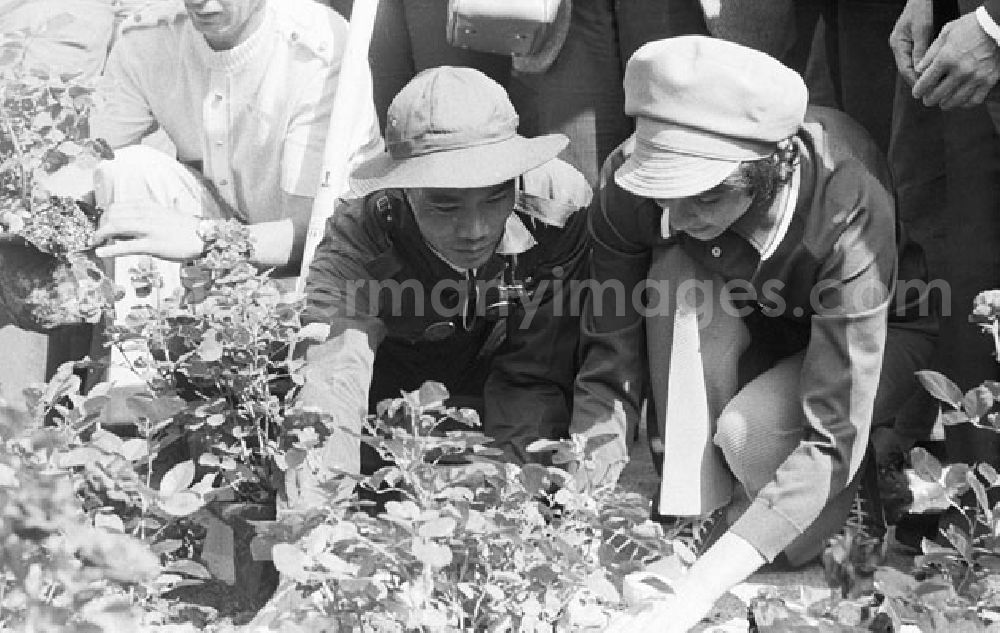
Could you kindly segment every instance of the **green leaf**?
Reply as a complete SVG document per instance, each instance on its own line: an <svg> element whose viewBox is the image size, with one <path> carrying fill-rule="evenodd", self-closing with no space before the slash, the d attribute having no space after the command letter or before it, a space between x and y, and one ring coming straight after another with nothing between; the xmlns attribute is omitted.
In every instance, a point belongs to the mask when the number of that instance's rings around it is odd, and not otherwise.
<svg viewBox="0 0 1000 633"><path fill-rule="evenodd" d="M957 463L948 466L944 476L944 485L950 497L956 497L967 492L969 485L970 468L965 464Z"/></svg>
<svg viewBox="0 0 1000 633"><path fill-rule="evenodd" d="M436 570L447 566L452 561L452 551L448 547L422 539L415 539L412 548L413 555L426 566Z"/></svg>
<svg viewBox="0 0 1000 633"><path fill-rule="evenodd" d="M151 422L156 423L170 419L187 408L187 403L178 396L156 396L146 393L130 395L126 400L126 406L136 416L147 419Z"/></svg>
<svg viewBox="0 0 1000 633"><path fill-rule="evenodd" d="M149 453L147 440L140 438L134 438L123 441L120 452L130 463L147 457Z"/></svg>
<svg viewBox="0 0 1000 633"><path fill-rule="evenodd" d="M923 370L915 372L916 377L925 389L935 398L951 406L956 409L960 409L964 395L957 385L941 373L928 370Z"/></svg>
<svg viewBox="0 0 1000 633"><path fill-rule="evenodd" d="M417 532L420 537L427 538L447 538L453 535L457 524L454 518L448 517L439 517L420 525Z"/></svg>
<svg viewBox="0 0 1000 633"><path fill-rule="evenodd" d="M17 471L9 465L0 462L0 487L5 487L14 488L19 486L19 481L17 477Z"/></svg>
<svg viewBox="0 0 1000 633"><path fill-rule="evenodd" d="M875 572L875 586L885 597L906 599L911 595L918 585L918 581L913 577L896 569L889 567L878 567Z"/></svg>
<svg viewBox="0 0 1000 633"><path fill-rule="evenodd" d="M966 531L954 524L950 524L945 532L945 536L955 549L962 557L967 559L971 558L972 550L972 545L969 535Z"/></svg>
<svg viewBox="0 0 1000 633"><path fill-rule="evenodd" d="M407 500L402 502L394 501L390 501L385 504L385 515L389 519L408 524L412 523L419 519L421 512L419 507L413 501Z"/></svg>
<svg viewBox="0 0 1000 633"><path fill-rule="evenodd" d="M971 422L969 416L963 411L959 411L949 411L941 412L939 416L942 425L947 426L954 426Z"/></svg>
<svg viewBox="0 0 1000 633"><path fill-rule="evenodd" d="M972 389L965 394L962 403L962 408L970 418L977 419L986 414L994 405L995 400L991 391L984 386L981 385Z"/></svg>
<svg viewBox="0 0 1000 633"><path fill-rule="evenodd" d="M179 517L187 516L196 512L204 506L205 502L202 496L194 492L186 490L182 490L164 498L160 498L159 505L163 511L172 516Z"/></svg>
<svg viewBox="0 0 1000 633"><path fill-rule="evenodd" d="M100 513L95 516L94 521L95 527L102 528L112 532L116 532L120 533L124 532L124 525L120 517L114 514L108 513Z"/></svg>
<svg viewBox="0 0 1000 633"><path fill-rule="evenodd" d="M928 482L937 482L941 478L942 472L942 467L939 461L925 449L917 447L911 450L911 461L913 465L913 469L920 478Z"/></svg>
<svg viewBox="0 0 1000 633"><path fill-rule="evenodd" d="M94 465L103 457L103 453L99 450L93 447L78 447L67 452L56 454L54 458L55 465L60 468L70 468Z"/></svg>
<svg viewBox="0 0 1000 633"><path fill-rule="evenodd" d="M202 340L197 349L198 356L205 362L216 362L222 358L224 351L224 347L221 341L221 336L219 331L213 328L204 333Z"/></svg>
<svg viewBox="0 0 1000 633"><path fill-rule="evenodd" d="M159 541L150 545L150 551L157 555L168 554L173 552L182 547L183 541L179 539L168 539Z"/></svg>
<svg viewBox="0 0 1000 633"><path fill-rule="evenodd" d="M171 495L175 493L189 488L195 477L196 468L195 463L191 460L175 464L163 477L160 482L159 491L164 495Z"/></svg>
<svg viewBox="0 0 1000 633"><path fill-rule="evenodd" d="M967 470L967 482L974 492L977 502L982 510L987 516L987 521L992 521L992 516L991 505L985 488L974 471Z"/></svg>
<svg viewBox="0 0 1000 633"><path fill-rule="evenodd" d="M985 462L979 464L977 468L980 474L991 487L1000 484L1000 473L999 475L993 466Z"/></svg>
<svg viewBox="0 0 1000 633"><path fill-rule="evenodd" d="M171 562L164 566L164 571L168 573L180 574L202 579L209 579L213 576L206 567L190 559L178 559Z"/></svg>
<svg viewBox="0 0 1000 633"><path fill-rule="evenodd" d="M420 388L417 395L419 406L424 409L440 406L448 399L449 393L447 389L443 384L432 381L426 381Z"/></svg>
<svg viewBox="0 0 1000 633"><path fill-rule="evenodd" d="M523 466L520 473L520 480L526 492L530 495L536 495L542 493L547 493L552 481L548 470L540 464L528 463Z"/></svg>
<svg viewBox="0 0 1000 633"><path fill-rule="evenodd" d="M274 565L281 574L289 577L299 582L308 582L312 574L306 571L306 567L310 564L310 560L304 552L294 545L286 543L279 543L272 548L272 556Z"/></svg>

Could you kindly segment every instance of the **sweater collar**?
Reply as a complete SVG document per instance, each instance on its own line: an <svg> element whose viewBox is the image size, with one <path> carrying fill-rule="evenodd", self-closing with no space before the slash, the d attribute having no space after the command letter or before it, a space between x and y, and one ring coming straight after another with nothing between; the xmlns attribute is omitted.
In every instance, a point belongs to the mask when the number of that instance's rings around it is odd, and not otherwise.
<svg viewBox="0 0 1000 633"><path fill-rule="evenodd" d="M205 66L210 69L225 72L239 70L261 54L270 39L266 36L274 30L274 18L269 2L260 9L263 13L260 24L246 40L232 49L216 51L211 48L203 35L187 22L187 36L196 53Z"/></svg>

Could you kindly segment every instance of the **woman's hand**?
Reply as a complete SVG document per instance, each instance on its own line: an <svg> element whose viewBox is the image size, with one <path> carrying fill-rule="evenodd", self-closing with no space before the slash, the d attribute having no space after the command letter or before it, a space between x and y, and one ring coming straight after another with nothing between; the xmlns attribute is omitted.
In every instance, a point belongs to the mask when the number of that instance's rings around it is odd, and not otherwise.
<svg viewBox="0 0 1000 633"><path fill-rule="evenodd" d="M714 601L698 595L664 594L659 598L643 603L612 619L606 631L610 633L685 633L710 614Z"/></svg>

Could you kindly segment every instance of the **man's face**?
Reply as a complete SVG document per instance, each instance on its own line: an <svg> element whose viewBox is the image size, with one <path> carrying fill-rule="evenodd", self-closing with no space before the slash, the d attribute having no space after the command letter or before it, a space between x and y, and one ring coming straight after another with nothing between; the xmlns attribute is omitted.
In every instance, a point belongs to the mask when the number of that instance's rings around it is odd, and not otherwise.
<svg viewBox="0 0 1000 633"><path fill-rule="evenodd" d="M681 231L700 241L709 241L718 237L743 215L747 212L753 200L752 196L745 188L736 188L723 184L705 192L685 198L665 199L657 199L656 203L668 214L669 225L673 231Z"/></svg>
<svg viewBox="0 0 1000 633"><path fill-rule="evenodd" d="M513 181L494 186L462 189L438 188L408 189L407 192L418 227L425 241L449 262L460 268L476 268L485 264L494 252L504 232L506 221L514 206L514 190Z"/></svg>
<svg viewBox="0 0 1000 633"><path fill-rule="evenodd" d="M200 31L214 50L227 50L233 48L247 39L259 25L262 13L261 9L265 0L185 0L185 7L196 30Z"/></svg>

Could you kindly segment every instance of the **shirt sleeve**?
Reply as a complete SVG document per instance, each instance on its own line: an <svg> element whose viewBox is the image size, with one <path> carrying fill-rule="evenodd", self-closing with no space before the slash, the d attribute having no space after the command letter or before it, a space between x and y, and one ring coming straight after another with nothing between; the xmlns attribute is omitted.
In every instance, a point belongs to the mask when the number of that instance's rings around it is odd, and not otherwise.
<svg viewBox="0 0 1000 633"><path fill-rule="evenodd" d="M627 431L629 424L638 422L647 380L646 344L644 320L633 300L635 288L647 278L650 262L650 237L659 238L659 218L657 214L644 214L636 207L637 199L624 193L613 183L612 174L618 163L611 158L604 168L598 193L588 212L592 249L587 290L581 319L581 366L575 382L571 432L591 438L609 434L614 438L593 451L593 483L615 483L627 460Z"/></svg>
<svg viewBox="0 0 1000 633"><path fill-rule="evenodd" d="M331 129L330 120L341 77L343 47L346 42L346 31L341 27L333 26L341 52L309 80L303 78L304 86L297 100L298 107L289 124L283 147L281 181L282 189L293 195L313 197L321 181L328 133ZM346 138L330 139L339 144L347 144L350 154L348 173L353 166L382 150L383 146L370 89L359 91L365 96L355 112L356 118L350 125L340 126L340 130L348 134ZM370 72L366 79L370 85Z"/></svg>
<svg viewBox="0 0 1000 633"><path fill-rule="evenodd" d="M157 122L141 88L143 77L137 65L144 57L141 53L131 50L134 39L125 37L116 45L109 56L104 74L98 82L95 97L95 104L90 118L91 134L92 138L103 138L114 149L138 143L157 128Z"/></svg>
<svg viewBox="0 0 1000 633"><path fill-rule="evenodd" d="M844 172L831 181L821 204L843 204L846 225L821 269L814 290L816 314L812 318L810 338L804 357L800 391L801 405L807 427L805 437L782 464L775 475L731 529L760 551L770 561L813 523L830 500L846 488L859 469L867 447L876 390L879 381L896 260L892 197L882 186L855 173Z"/></svg>
<svg viewBox="0 0 1000 633"><path fill-rule="evenodd" d="M996 22L1000 16L1000 2L996 2L990 3L988 2L977 8L975 12L976 17L980 25L989 36L1000 45L1000 25Z"/></svg>

